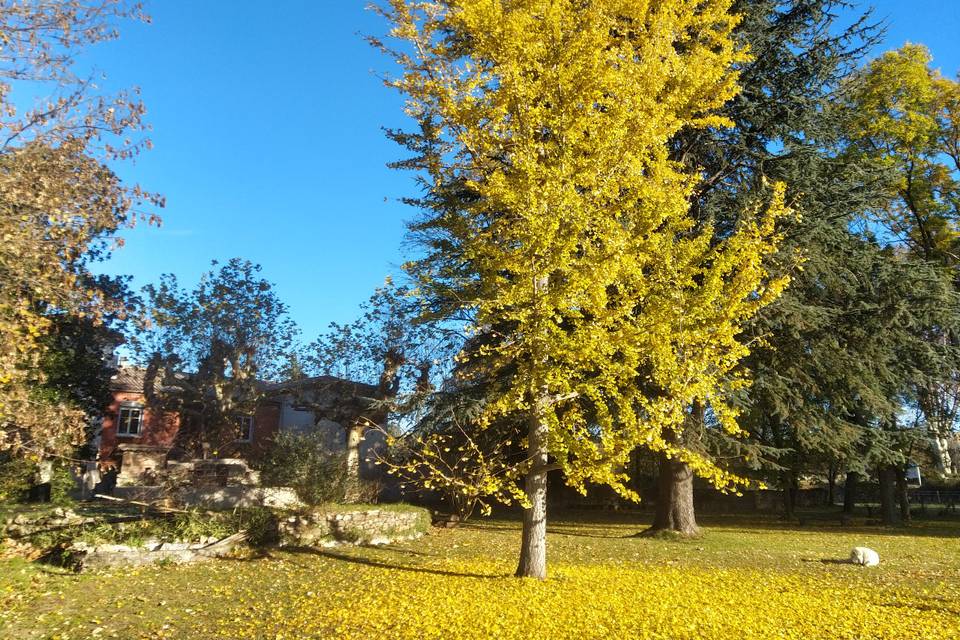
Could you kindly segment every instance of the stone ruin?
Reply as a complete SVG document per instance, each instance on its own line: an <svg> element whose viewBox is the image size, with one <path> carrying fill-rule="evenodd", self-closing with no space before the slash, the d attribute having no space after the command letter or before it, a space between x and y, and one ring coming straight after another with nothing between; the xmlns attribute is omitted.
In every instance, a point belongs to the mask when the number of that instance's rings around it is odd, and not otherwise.
<svg viewBox="0 0 960 640"><path fill-rule="evenodd" d="M164 563L184 564L230 556L244 540L244 536L236 534L223 539L207 538L195 543L187 542L163 542L151 540L139 546L112 544L91 544L83 542L75 542L68 549L71 562L78 571L91 570L122 566L140 566Z"/></svg>
<svg viewBox="0 0 960 640"><path fill-rule="evenodd" d="M318 508L311 511L279 518L276 522L276 541L279 546L316 546L329 547L346 544L361 545L380 545L420 538L430 526L430 514L426 509L410 507L401 509L392 508L344 510L329 510ZM192 541L172 541L148 540L139 545L75 542L66 547L59 557L79 571L125 566L140 566L164 563L183 564L230 556L246 541L246 532L239 532L221 539L207 537ZM0 537L10 536L9 543L47 528L96 523L99 519L82 516L68 509L59 509L35 519L22 514L9 519L0 529Z"/></svg>
<svg viewBox="0 0 960 640"><path fill-rule="evenodd" d="M124 451L124 473L119 474L113 493L118 502L129 501L159 503L168 506L193 506L214 510L261 507L300 512L289 515L280 514L276 521L276 539L281 546L331 546L339 544L383 544L420 537L430 526L430 512L420 508L330 509L318 508L305 512L293 489L260 487L260 474L238 458L203 459L177 462L165 460L165 452L130 447ZM65 558L79 570L164 563L188 563L231 555L246 540L245 531L220 540L169 541L149 540L140 546L75 542L65 548ZM11 543L21 540L35 532L47 529L97 523L99 518L82 515L68 509L56 509L36 518L23 514L11 518L0 526L0 537Z"/></svg>
<svg viewBox="0 0 960 640"><path fill-rule="evenodd" d="M279 546L319 546L328 547L345 544L366 545L380 545L419 538L429 525L430 515L425 509L412 508L408 510L374 509L334 512L328 512L321 509L281 519L277 524ZM245 540L245 534L241 532L219 540L210 537L193 543L149 541L140 546L105 544L74 543L68 550L72 562L78 570L94 570L122 566L141 566L162 563L184 564L231 556Z"/></svg>
<svg viewBox="0 0 960 640"><path fill-rule="evenodd" d="M141 485L145 483L152 484L151 480L155 479L157 473L166 466L167 448L148 445L123 444L118 447L122 457L120 471L117 476L116 481L118 487Z"/></svg>
<svg viewBox="0 0 960 640"><path fill-rule="evenodd" d="M300 514L281 519L278 524L280 546L334 546L340 544L356 544L379 545L398 541L415 539L421 536L430 524L430 513L420 508L412 508L403 510L375 509L329 512L321 508L308 513Z"/></svg>
<svg viewBox="0 0 960 640"><path fill-rule="evenodd" d="M92 517L82 516L71 509L58 507L49 512L33 518L26 514L18 514L7 518L0 528L0 537L8 537L22 538L41 531L94 523L98 520Z"/></svg>
<svg viewBox="0 0 960 640"><path fill-rule="evenodd" d="M168 500L174 504L182 506L195 506L220 510L254 507L267 507L281 509L295 509L303 506L293 489L281 487L261 487L259 472L250 468L244 459L236 458L201 459L186 461L163 460L163 464L146 462L141 458L132 466L136 471L125 476L123 472L119 475L113 494L117 497L133 500L145 501ZM123 469L128 469L125 450ZM148 461L153 452L139 452L148 454Z"/></svg>

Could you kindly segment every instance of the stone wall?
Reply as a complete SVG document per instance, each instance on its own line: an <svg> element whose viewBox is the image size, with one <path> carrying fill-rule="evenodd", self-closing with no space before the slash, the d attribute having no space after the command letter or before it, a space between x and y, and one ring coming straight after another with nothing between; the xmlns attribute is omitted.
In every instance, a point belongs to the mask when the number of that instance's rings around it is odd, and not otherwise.
<svg viewBox="0 0 960 640"><path fill-rule="evenodd" d="M0 526L0 538L7 537L20 538L44 531L59 529L97 522L96 518L82 516L70 509L56 508L50 512L37 515L20 514L9 517Z"/></svg>
<svg viewBox="0 0 960 640"><path fill-rule="evenodd" d="M236 485L217 488L186 488L177 492L173 496L175 502L185 506L197 506L217 510L230 510L238 508L263 507L279 509L295 509L303 506L293 489L280 487L257 487Z"/></svg>
<svg viewBox="0 0 960 640"><path fill-rule="evenodd" d="M231 555L236 547L245 540L239 533L220 540L205 540L199 543L150 541L140 546L135 546L112 544L101 544L97 545L80 542L72 544L68 549L69 558L75 569L79 571L96 570L110 567L151 565L157 563L192 563Z"/></svg>
<svg viewBox="0 0 960 640"><path fill-rule="evenodd" d="M217 510L230 510L238 508L261 507L280 509L299 509L305 507L291 487L260 487L260 473L250 468L245 460L237 458L220 458L211 460L168 461L152 474L153 484L115 486L113 493L115 497L144 502L153 502L168 499L175 505L186 507L200 507Z"/></svg>
<svg viewBox="0 0 960 640"><path fill-rule="evenodd" d="M281 546L331 546L339 544L382 544L419 538L430 527L430 513L425 509L403 505L390 505L383 508L358 508L353 510L348 507L320 508L304 513L279 517L273 520L276 526L276 541ZM219 540L208 538L197 541L171 541L149 540L140 545L102 544L75 541L62 550L60 560L80 570L98 569L108 567L146 565L156 563L188 563L231 555L237 546L245 543L246 532L240 532ZM51 513L32 518L24 514L9 518L0 525L0 538L10 537L12 542L39 531L96 523L98 519L83 516L69 510L58 509Z"/></svg>
<svg viewBox="0 0 960 640"><path fill-rule="evenodd" d="M385 509L371 509L351 511L317 509L308 513L289 516L280 520L278 527L280 546L330 546L338 544L387 544L394 541L414 539L422 535L430 526L430 516L427 510L415 507L401 508L392 507Z"/></svg>

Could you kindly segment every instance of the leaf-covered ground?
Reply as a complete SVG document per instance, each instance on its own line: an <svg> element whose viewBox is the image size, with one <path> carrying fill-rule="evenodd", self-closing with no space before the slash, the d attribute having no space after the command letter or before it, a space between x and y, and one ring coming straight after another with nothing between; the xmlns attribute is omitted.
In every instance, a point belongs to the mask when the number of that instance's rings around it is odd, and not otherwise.
<svg viewBox="0 0 960 640"><path fill-rule="evenodd" d="M511 578L519 539L519 523L507 520L487 521L455 530L436 531L420 541L381 548L273 551L267 557L78 575L20 561L0 561L0 638L43 638L483 638L950 638L960 634L960 526L956 523L927 523L901 529L784 526L773 519L708 518L705 538L684 542L630 537L643 527L639 517L586 514L582 518L562 517L551 522L549 541L551 579L544 583ZM882 566L870 570L842 563L854 545L869 545L880 552Z"/></svg>

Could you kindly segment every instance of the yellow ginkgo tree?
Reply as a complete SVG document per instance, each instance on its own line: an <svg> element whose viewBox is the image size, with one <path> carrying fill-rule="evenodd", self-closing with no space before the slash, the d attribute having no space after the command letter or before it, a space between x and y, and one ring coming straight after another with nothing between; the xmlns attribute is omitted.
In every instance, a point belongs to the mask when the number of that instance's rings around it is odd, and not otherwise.
<svg viewBox="0 0 960 640"><path fill-rule="evenodd" d="M391 22L390 41L373 41L397 61L402 71L386 82L406 95L406 114L418 123L417 131L391 131L389 135L416 154L396 166L417 170L424 192L415 202L424 213L410 228L423 252L406 266L434 319L464 323L469 338L456 375L498 380L471 421L472 443L481 442L483 431L506 422L523 425L518 441L527 453L520 459L477 477L483 494L516 498L525 506L518 576L546 577L546 495L548 471L561 469L568 484L583 491L588 482L605 484L634 499L622 470L631 452L639 446L683 457L697 473L722 487L735 487L740 480L701 457L672 445L667 431L679 428L695 401L707 406L722 427L736 434L736 415L724 395L741 384L730 372L747 351L737 338L744 321L780 293L787 282L768 278L763 259L777 248L776 221L786 213L781 185L770 185L768 203L742 218L739 228L718 244L710 228L695 228L687 209L697 176L669 158L669 142L682 127L725 127L711 112L738 93L734 64L745 57L730 37L737 20L726 0L393 0L378 9ZM431 476L429 464L416 467L433 487L449 478Z"/></svg>

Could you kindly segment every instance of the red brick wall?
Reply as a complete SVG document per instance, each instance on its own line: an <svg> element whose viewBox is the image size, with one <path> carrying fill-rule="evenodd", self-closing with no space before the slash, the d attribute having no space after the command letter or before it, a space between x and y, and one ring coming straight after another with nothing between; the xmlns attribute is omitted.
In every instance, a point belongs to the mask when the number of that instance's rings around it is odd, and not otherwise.
<svg viewBox="0 0 960 640"><path fill-rule="evenodd" d="M152 411L145 407L139 436L134 437L117 435L116 424L121 403L130 402L146 405L144 396L138 392L114 392L113 400L106 412L102 424L100 448L100 461L107 466L116 466L119 462L119 453L115 448L120 444L132 444L171 447L181 424L177 413Z"/></svg>
<svg viewBox="0 0 960 640"><path fill-rule="evenodd" d="M181 423L178 414L171 412L162 413L151 411L144 406L144 414L140 434L135 437L117 435L116 425L121 404L131 402L145 405L145 399L142 394L134 392L115 392L113 400L103 419L100 446L100 461L105 466L118 466L120 457L117 446L123 444L131 444L172 447ZM259 406L254 417L253 440L248 443L232 442L218 448L216 455L220 457L239 457L254 460L262 456L269 448L275 435L279 429L280 413L280 404L275 402L265 402Z"/></svg>
<svg viewBox="0 0 960 640"><path fill-rule="evenodd" d="M269 401L260 404L254 416L253 438L250 443L235 442L221 448L219 452L221 457L239 457L251 460L255 460L263 456L269 448L279 428L281 409L279 403Z"/></svg>

